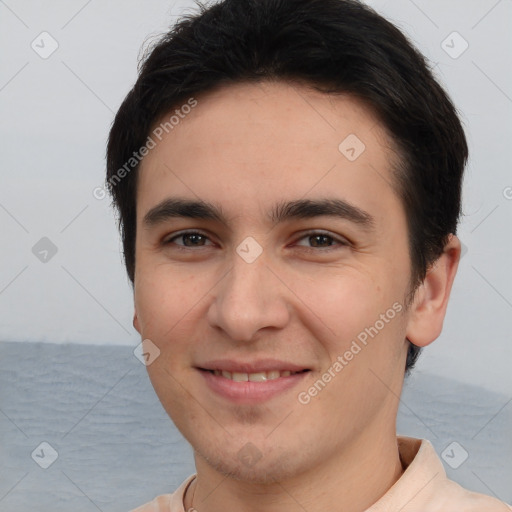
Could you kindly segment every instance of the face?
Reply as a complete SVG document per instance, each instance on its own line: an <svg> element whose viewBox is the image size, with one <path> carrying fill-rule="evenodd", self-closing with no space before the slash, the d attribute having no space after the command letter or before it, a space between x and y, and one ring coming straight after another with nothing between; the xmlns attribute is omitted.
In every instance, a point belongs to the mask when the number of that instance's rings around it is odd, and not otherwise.
<svg viewBox="0 0 512 512"><path fill-rule="evenodd" d="M145 156L140 169L137 193L137 220L134 324L155 358L147 368L154 387L166 411L203 460L216 469L256 482L277 480L310 469L365 441L395 431L396 412L404 374L408 314L404 302L411 274L405 213L391 181L391 166L395 156L384 128L364 105L347 96L330 96L296 85L263 83L230 85L197 98L197 105ZM201 202L201 207L187 208L188 202Z"/></svg>

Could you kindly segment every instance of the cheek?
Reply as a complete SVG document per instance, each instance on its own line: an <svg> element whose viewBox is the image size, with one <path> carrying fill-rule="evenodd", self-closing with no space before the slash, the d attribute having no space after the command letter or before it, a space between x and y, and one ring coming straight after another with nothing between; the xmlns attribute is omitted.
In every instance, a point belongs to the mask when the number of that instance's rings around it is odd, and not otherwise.
<svg viewBox="0 0 512 512"><path fill-rule="evenodd" d="M136 277L134 298L137 314L143 337L154 340L163 349L168 339L176 338L175 333L179 328L188 314L193 315L193 309L201 307L201 300L204 296L207 288L200 284L196 275L179 271L179 267L172 268L168 265L151 265L151 271L144 270L143 259L138 263L141 270Z"/></svg>
<svg viewBox="0 0 512 512"><path fill-rule="evenodd" d="M307 326L323 347L328 356L323 363L327 365L337 360L338 356L345 356L349 367L345 374L355 372L366 371L371 366L378 366L396 358L394 354L399 355L401 334L403 330L403 315L404 307L402 299L403 293L401 279L392 273L364 271L361 267L347 267L335 272L318 272L314 279L305 279L298 276L295 282L294 290L315 315L308 315L312 320ZM352 361L359 361L355 365Z"/></svg>
<svg viewBox="0 0 512 512"><path fill-rule="evenodd" d="M394 388L401 370L401 361L404 332L404 308L399 280L388 279L383 273L381 278L353 269L331 277L324 282L317 280L318 287L310 287L306 300L319 315L315 336L322 344L328 356L322 360L321 378L330 379L325 391L320 392L315 400L319 411L325 408L331 408L334 402L340 406L340 414L333 417L332 421L336 428L347 428L346 417L360 418L362 422L365 416L376 409L376 405L394 397L387 386ZM354 425L360 424L354 420Z"/></svg>
<svg viewBox="0 0 512 512"><path fill-rule="evenodd" d="M334 271L323 270L312 277L297 276L294 289L299 297L316 313L319 322L324 323L337 339L346 339L360 329L378 313L381 306L386 301L385 284L375 280L370 274L358 268L348 266Z"/></svg>
<svg viewBox="0 0 512 512"><path fill-rule="evenodd" d="M191 337L200 338L198 316L204 316L202 299L211 286L198 284L203 281L196 276L180 271L179 267L166 264L147 265L143 270L144 259L139 260L141 270L136 278L135 291L135 302L143 339L150 339L160 350L158 357L146 368L153 386L160 400L169 414L185 417L185 411L181 408L190 400L187 393L190 368L189 351L195 340Z"/></svg>

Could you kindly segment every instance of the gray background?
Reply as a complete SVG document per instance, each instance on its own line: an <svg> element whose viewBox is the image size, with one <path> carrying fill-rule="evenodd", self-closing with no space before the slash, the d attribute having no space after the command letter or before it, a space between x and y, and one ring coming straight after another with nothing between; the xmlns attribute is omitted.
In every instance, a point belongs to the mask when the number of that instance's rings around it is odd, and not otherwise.
<svg viewBox="0 0 512 512"><path fill-rule="evenodd" d="M0 0L0 102L1 178L0 197L0 334L1 346L0 431L2 435L0 510L30 510L33 496L62 511L75 499L75 510L124 510L161 492L170 491L192 468L188 449L165 416L147 380L144 368L131 353L140 340L132 325L132 297L120 255L120 244L108 198L98 199L92 192L103 184L105 140L116 109L136 78L136 66L142 43L148 44L182 13L193 10L193 2L77 1L33 2ZM512 484L511 446L512 354L511 331L512 285L511 256L512 180L510 155L512 100L511 42L512 8L511 0L447 1L396 0L367 2L402 28L428 58L459 109L467 131L471 156L464 185L464 215L459 234L465 247L442 336L424 352L403 396L402 432L431 439L440 453L455 438L471 455L452 477L470 487L510 501ZM33 449L45 440L57 449L60 457L48 470L40 469L29 456ZM45 60L30 46L40 42L44 30L59 44L57 50ZM32 251L43 236L51 240L58 252L43 263ZM142 419L149 416L154 420L150 429ZM422 422L425 417L436 424L427 428ZM140 488L132 483L144 473Z"/></svg>

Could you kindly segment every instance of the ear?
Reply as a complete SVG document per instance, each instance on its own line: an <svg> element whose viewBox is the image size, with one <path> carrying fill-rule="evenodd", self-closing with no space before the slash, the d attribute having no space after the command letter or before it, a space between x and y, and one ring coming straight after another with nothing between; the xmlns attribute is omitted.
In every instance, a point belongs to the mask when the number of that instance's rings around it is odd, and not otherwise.
<svg viewBox="0 0 512 512"><path fill-rule="evenodd" d="M415 346L423 347L431 343L440 335L452 286L457 270L460 257L461 247L460 240L452 233L441 255L428 270L424 280L415 293L414 300L410 307L406 336Z"/></svg>
<svg viewBox="0 0 512 512"><path fill-rule="evenodd" d="M137 331L140 335L141 333L141 331L139 322L137 314L136 308L134 308L133 325L133 326Z"/></svg>

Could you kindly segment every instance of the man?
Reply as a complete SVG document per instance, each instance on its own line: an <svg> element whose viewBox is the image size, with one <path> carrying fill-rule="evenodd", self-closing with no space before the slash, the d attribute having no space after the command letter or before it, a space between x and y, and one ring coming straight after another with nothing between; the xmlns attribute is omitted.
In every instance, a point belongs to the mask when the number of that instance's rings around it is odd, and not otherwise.
<svg viewBox="0 0 512 512"><path fill-rule="evenodd" d="M405 372L411 369L421 349L439 337L460 255L460 243L455 235L460 208L461 180L467 157L467 142L453 105L415 49L395 27L364 5L352 0L225 0L180 21L152 50L143 63L138 80L119 109L109 137L107 182L119 214L127 272L134 287L134 325L143 340L150 379L167 413L194 449L197 474L186 479L175 493L161 496L136 511L296 511L344 510L353 512L510 511L504 502L468 491L448 479L429 441L396 436L396 415Z"/></svg>

